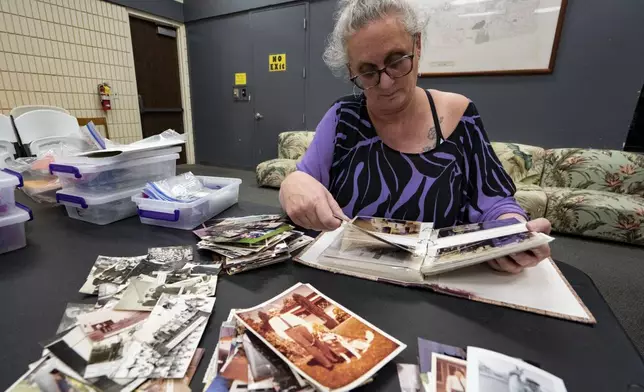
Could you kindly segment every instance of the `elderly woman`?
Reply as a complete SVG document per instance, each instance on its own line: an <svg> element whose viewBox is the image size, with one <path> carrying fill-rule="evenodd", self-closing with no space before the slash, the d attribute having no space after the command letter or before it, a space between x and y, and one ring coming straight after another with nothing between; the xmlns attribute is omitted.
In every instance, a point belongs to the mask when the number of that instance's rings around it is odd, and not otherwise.
<svg viewBox="0 0 644 392"><path fill-rule="evenodd" d="M325 61L332 70L348 69L349 78L362 93L341 98L328 110L317 127L314 140L298 166L298 170L287 177L282 184L280 195L282 207L296 224L315 230L335 230L342 222L335 216L370 216L431 222L440 227L502 219L512 217L526 221L526 214L514 199L515 186L492 149L475 105L463 95L416 87L421 47L422 18L413 0L342 0L336 24L325 53ZM492 261L489 265L500 271L518 273L524 268L533 266L550 255L549 246L544 246L537 249ZM530 230L548 233L551 225L544 218L527 223Z"/></svg>

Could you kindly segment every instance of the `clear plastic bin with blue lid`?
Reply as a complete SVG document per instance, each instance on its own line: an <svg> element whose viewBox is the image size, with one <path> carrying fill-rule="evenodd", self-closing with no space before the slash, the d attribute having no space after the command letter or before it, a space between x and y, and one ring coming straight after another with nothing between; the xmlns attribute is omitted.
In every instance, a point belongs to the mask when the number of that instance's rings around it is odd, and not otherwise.
<svg viewBox="0 0 644 392"><path fill-rule="evenodd" d="M0 215L6 214L13 210L15 205L15 189L23 186L23 179L20 173L5 168L0 170Z"/></svg>
<svg viewBox="0 0 644 392"><path fill-rule="evenodd" d="M148 152L148 156L140 155L134 159L124 160L105 158L92 159L79 157L65 158L57 160L57 162L49 165L50 173L57 176L60 180L63 189L73 188L96 195L103 195L107 192L113 192L138 186L142 187L149 181L154 181L173 176L176 172L176 161L179 157L180 146L170 149Z"/></svg>
<svg viewBox="0 0 644 392"><path fill-rule="evenodd" d="M19 203L15 203L15 208L11 208L7 214L0 215L0 254L6 253L12 251L25 247L26 245L25 223L33 219L33 214L29 208Z"/></svg>
<svg viewBox="0 0 644 392"><path fill-rule="evenodd" d="M137 206L138 214L142 223L146 224L186 230L191 230L237 203L238 201L241 179L216 177L194 176L190 172L164 181L148 184L142 193L132 197ZM186 186L186 181L190 182L194 187Z"/></svg>
<svg viewBox="0 0 644 392"><path fill-rule="evenodd" d="M99 195L76 188L62 189L56 193L56 201L66 207L67 214L71 218L99 225L106 225L136 215L137 211L136 205L131 199L133 195L140 194L142 186L130 188L121 189L111 192L107 192Z"/></svg>

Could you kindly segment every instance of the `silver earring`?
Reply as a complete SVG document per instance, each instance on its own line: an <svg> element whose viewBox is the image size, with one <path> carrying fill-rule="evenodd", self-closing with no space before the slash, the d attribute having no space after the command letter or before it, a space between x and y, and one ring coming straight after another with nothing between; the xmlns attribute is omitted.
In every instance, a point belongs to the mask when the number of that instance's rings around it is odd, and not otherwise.
<svg viewBox="0 0 644 392"><path fill-rule="evenodd" d="M352 90L354 98L356 98L360 95L356 92L356 87L354 84L353 88L353 92Z"/></svg>

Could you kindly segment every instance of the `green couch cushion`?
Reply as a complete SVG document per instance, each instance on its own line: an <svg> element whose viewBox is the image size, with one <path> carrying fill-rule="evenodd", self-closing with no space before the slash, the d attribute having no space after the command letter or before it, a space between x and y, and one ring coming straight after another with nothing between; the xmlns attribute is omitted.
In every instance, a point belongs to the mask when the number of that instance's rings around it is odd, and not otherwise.
<svg viewBox="0 0 644 392"><path fill-rule="evenodd" d="M553 230L560 232L623 242L640 245L644 245L644 198L638 196L618 194L603 191L562 188L557 189L547 188L543 190L548 194L548 202L546 217L553 224Z"/></svg>
<svg viewBox="0 0 644 392"><path fill-rule="evenodd" d="M496 154L499 158L504 168L512 178L516 185L525 184L540 185L544 164L544 160L545 150L540 147L513 143L493 142L491 144Z"/></svg>
<svg viewBox="0 0 644 392"><path fill-rule="evenodd" d="M606 150L560 148L546 151L544 173L541 185L545 187L553 187L583 189L602 191L625 194L644 196L644 156L637 154L619 151Z"/></svg>
<svg viewBox="0 0 644 392"><path fill-rule="evenodd" d="M266 161L259 164L256 169L256 173L257 181L260 186L279 188L282 182L288 175L296 170L296 160L288 159L274 159L272 160Z"/></svg>
<svg viewBox="0 0 644 392"><path fill-rule="evenodd" d="M281 133L278 136L278 158L283 159L292 159L299 160L304 154L313 140L314 132L302 131L290 131Z"/></svg>
<svg viewBox="0 0 644 392"><path fill-rule="evenodd" d="M542 188L536 185L528 185L519 183L517 186L517 190L515 194L515 198L519 204L527 213L530 219L534 219L544 217L547 206L547 194Z"/></svg>

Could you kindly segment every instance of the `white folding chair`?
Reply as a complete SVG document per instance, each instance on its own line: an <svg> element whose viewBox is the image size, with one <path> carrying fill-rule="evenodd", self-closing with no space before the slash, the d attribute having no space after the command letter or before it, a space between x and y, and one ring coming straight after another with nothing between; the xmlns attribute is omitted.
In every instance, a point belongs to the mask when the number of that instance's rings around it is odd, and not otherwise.
<svg viewBox="0 0 644 392"><path fill-rule="evenodd" d="M10 117L0 114L0 155L10 155L13 157L16 153L14 143L18 143L11 121Z"/></svg>
<svg viewBox="0 0 644 392"><path fill-rule="evenodd" d="M69 145L76 145L78 140L83 138L76 118L68 114L58 111L46 109L31 111L25 113L14 119L15 125L24 146L28 145L32 155L37 155L41 150L42 146L58 143L65 143Z"/></svg>
<svg viewBox="0 0 644 392"><path fill-rule="evenodd" d="M66 114L70 114L66 109L54 106L40 105L24 105L26 106L21 106L13 108L10 112L10 115L14 117L14 119L28 112L39 110L52 110L62 112Z"/></svg>

